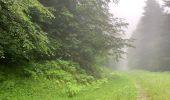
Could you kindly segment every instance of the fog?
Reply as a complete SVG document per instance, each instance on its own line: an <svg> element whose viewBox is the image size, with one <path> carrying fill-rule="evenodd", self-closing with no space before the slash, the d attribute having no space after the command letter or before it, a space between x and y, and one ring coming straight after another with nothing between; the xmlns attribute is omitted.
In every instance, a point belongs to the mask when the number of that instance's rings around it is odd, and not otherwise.
<svg viewBox="0 0 170 100"><path fill-rule="evenodd" d="M169 45L170 41L169 42L168 37L170 37L169 32L170 31L168 22L170 19L169 11L169 7L165 6L165 3L161 0L120 0L119 4L113 6L113 4L110 5L110 10L114 15L125 19L129 24L128 28L125 29L126 37L130 39L133 39L135 41L131 44L135 47L133 48L125 48L124 51L128 53L123 55L123 59L120 59L119 63L116 65L118 69L124 70L135 69L154 70L152 71L162 70L162 71L170 69L169 65L170 56L168 52L169 51L170 51Z"/></svg>
<svg viewBox="0 0 170 100"><path fill-rule="evenodd" d="M146 0L120 0L118 4L112 3L110 5L110 12L114 14L117 18L118 17L125 19L126 22L130 24L129 25L128 28L125 29L126 33L126 35L129 39L133 33L134 30L136 29L137 25L139 22L143 14L144 10L143 8L146 6ZM161 7L164 4L162 0L157 0L157 1L160 5ZM166 6L166 12L168 8Z"/></svg>

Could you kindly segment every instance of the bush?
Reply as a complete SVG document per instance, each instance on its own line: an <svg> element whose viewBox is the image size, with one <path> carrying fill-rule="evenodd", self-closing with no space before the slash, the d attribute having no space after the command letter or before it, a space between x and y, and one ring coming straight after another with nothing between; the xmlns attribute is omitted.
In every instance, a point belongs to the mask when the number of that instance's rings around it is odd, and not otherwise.
<svg viewBox="0 0 170 100"><path fill-rule="evenodd" d="M62 80L66 82L70 82L74 81L73 75L71 75L71 74L66 72L62 70L50 70L46 72L46 75L48 79L55 79Z"/></svg>
<svg viewBox="0 0 170 100"><path fill-rule="evenodd" d="M6 89L10 89L15 88L16 83L13 81L11 80L7 80L5 81L1 84L1 88Z"/></svg>
<svg viewBox="0 0 170 100"><path fill-rule="evenodd" d="M5 73L1 72L0 73L0 83L4 82L5 80Z"/></svg>
<svg viewBox="0 0 170 100"><path fill-rule="evenodd" d="M89 76L86 74L80 74L76 75L76 80L80 83L85 84L90 83L95 80L93 76Z"/></svg>
<svg viewBox="0 0 170 100"><path fill-rule="evenodd" d="M28 77L32 77L36 79L38 77L43 77L49 79L53 79L62 80L68 82L74 81L75 82L76 80L75 75L79 74L78 67L79 69L79 65L75 63L68 61L60 60L57 60L53 61L48 61L41 63L31 63L27 65L29 66L25 66L23 72L24 75L22 76ZM79 80L81 79L80 77Z"/></svg>
<svg viewBox="0 0 170 100"><path fill-rule="evenodd" d="M75 73L79 67L80 66L76 63L69 61L58 60L57 62L60 67L64 70L71 73Z"/></svg>
<svg viewBox="0 0 170 100"><path fill-rule="evenodd" d="M24 69L23 71L24 77L30 77L36 79L37 77L37 76L36 72L28 69Z"/></svg>
<svg viewBox="0 0 170 100"><path fill-rule="evenodd" d="M75 84L73 84L69 82L68 81L67 86L66 90L67 88L66 92L70 98L71 97L72 97L78 94L82 89L82 87Z"/></svg>

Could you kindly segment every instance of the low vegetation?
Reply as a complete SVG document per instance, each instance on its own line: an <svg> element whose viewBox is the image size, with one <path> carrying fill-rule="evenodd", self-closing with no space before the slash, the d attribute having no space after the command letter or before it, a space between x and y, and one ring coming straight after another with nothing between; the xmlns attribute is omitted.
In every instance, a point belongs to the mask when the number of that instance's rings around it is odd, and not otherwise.
<svg viewBox="0 0 170 100"><path fill-rule="evenodd" d="M136 80L136 82L142 86L146 93L148 97L152 100L169 100L170 96L170 72L149 72L143 71L139 71L137 72L133 72L133 76Z"/></svg>
<svg viewBox="0 0 170 100"><path fill-rule="evenodd" d="M136 84L140 85L142 89L152 100L168 100L170 93L170 81L168 72L157 73L141 71L127 72L112 72L108 67L113 67L115 63L125 54L124 49L131 46L131 41L125 38L124 29L128 24L122 19L118 18L111 13L109 7L110 3L116 3L120 0L0 0L0 100L134 100L138 99L138 89L136 88ZM158 43L162 49L154 51L142 47L138 49L145 51L151 51L151 54L155 54L153 59L145 55L145 53L138 52L143 55L142 59L146 57L146 62L140 63L138 61L144 61L139 59L135 61L136 59L131 61L146 67L142 69L150 69L148 68L159 70L168 70L169 62L169 49L163 49L169 46L168 38L167 31L160 31L162 35L158 34L153 36L162 37L162 42ZM155 25L146 24L146 26L140 29L149 30L149 33L155 33L148 29L149 27ZM157 9L162 16L161 8L157 6L150 7L153 9ZM155 46L151 43L147 41L146 46L150 47ZM151 22L158 22L155 15ZM154 4L154 1L148 0L148 5ZM169 24L165 24L163 28L168 29ZM150 16L147 11L145 15ZM146 37L150 39L151 34ZM165 54L157 51L167 52ZM165 5L169 5L168 1ZM114 63L114 64L110 64L109 62ZM145 22L150 22L146 20Z"/></svg>
<svg viewBox="0 0 170 100"><path fill-rule="evenodd" d="M0 78L0 100L137 100L139 91L136 87L136 84L140 85L148 97L152 100L168 100L169 96L170 78L169 80L170 72L153 72L141 71L121 72L111 71L106 69L102 71L101 77L100 79L88 74L80 68L78 64L71 62L60 60L55 60L49 62L49 61L38 63L31 63L26 66L19 67L18 69L12 68L6 68L1 67Z"/></svg>
<svg viewBox="0 0 170 100"><path fill-rule="evenodd" d="M31 63L26 66L19 67L18 69L8 68L4 67L6 68L1 67L1 68L0 77L0 100L109 100L114 98L116 100L136 100L136 93L135 86L133 82L127 75L116 72L112 72L108 70L105 69L101 75L100 79L97 78L87 73L79 67L79 65L75 63L61 60L56 60L54 61L49 61L38 63Z"/></svg>

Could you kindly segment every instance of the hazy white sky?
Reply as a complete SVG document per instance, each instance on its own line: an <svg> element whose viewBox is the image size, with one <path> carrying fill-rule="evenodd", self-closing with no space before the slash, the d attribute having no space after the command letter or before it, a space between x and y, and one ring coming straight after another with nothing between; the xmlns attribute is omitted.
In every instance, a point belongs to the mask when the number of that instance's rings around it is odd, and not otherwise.
<svg viewBox="0 0 170 100"><path fill-rule="evenodd" d="M120 0L118 4L110 4L110 9L111 13L112 13L117 17L123 18L127 20L125 21L129 23L129 26L127 30L126 29L127 37L130 37L132 33L135 29L141 17L143 12L144 12L143 8L146 6L145 1L147 0ZM156 0L161 4L162 4L162 0Z"/></svg>

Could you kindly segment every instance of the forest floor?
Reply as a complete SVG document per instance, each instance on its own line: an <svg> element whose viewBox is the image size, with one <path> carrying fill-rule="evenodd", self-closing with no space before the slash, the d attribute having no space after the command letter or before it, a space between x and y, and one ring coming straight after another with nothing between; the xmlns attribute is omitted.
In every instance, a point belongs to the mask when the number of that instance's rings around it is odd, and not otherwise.
<svg viewBox="0 0 170 100"><path fill-rule="evenodd" d="M83 90L78 92L77 94L71 97L66 96L68 95L63 94L64 92L57 87L56 82L44 80L39 81L25 80L21 80L25 82L17 81L16 83L18 84L14 84L12 81L5 85L9 85L8 88L4 89L2 88L5 87L1 85L0 92L0 100L170 100L170 72L156 72L140 71L120 72L116 71L118 72L113 72L111 77L109 77L107 81L99 85L96 84L90 85Z"/></svg>

